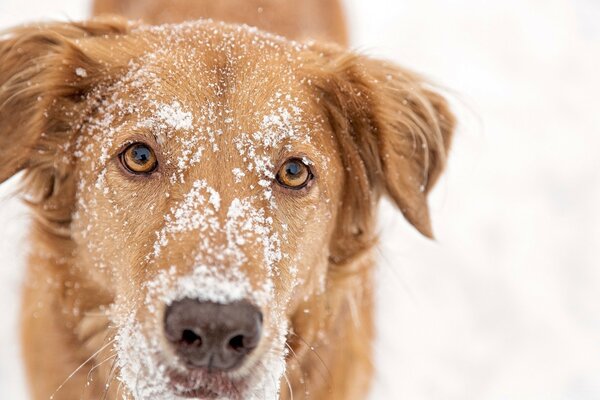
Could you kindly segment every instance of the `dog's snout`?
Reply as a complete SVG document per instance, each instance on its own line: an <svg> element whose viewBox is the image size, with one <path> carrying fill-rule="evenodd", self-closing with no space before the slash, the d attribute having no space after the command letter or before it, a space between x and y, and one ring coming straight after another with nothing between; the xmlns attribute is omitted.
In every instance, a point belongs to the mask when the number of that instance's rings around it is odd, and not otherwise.
<svg viewBox="0 0 600 400"><path fill-rule="evenodd" d="M224 371L231 370L239 366L247 355L258 345L262 331L262 315L258 308L246 301L240 301L228 304L222 304L200 301L188 298L175 302L168 307L165 314L164 327L166 337L174 347L177 354L188 366L205 368Z"/></svg>

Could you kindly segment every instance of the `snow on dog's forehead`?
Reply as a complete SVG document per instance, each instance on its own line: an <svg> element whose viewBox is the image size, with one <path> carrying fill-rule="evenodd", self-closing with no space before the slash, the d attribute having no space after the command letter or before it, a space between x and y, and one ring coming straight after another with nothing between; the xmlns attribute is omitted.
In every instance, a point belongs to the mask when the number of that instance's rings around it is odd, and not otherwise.
<svg viewBox="0 0 600 400"><path fill-rule="evenodd" d="M185 88L186 82L204 84L210 89L221 90L228 84L234 87L241 82L245 85L249 85L247 89L259 89L265 82L280 83L284 87L296 84L293 70L303 64L302 52L308 49L307 45L296 42L244 25L231 25L204 20L171 25L153 26L143 26L132 31L131 35L143 50L139 57L138 64L149 66L154 65L163 78L172 78L178 90L203 91L202 87Z"/></svg>
<svg viewBox="0 0 600 400"><path fill-rule="evenodd" d="M102 104L100 114L112 118L98 118L93 125L101 130L109 145L113 145L111 127L105 126L114 122L114 116L126 115L137 120L132 128L152 133L158 142L168 154L167 163L176 163L177 169L170 177L172 182L183 182L185 171L208 155L207 150L215 153L224 145L236 148L245 161L250 161L252 167L266 171L266 154L257 155L258 147L275 152L284 141L310 141L310 131L319 121L309 112L302 112L310 107L305 95L304 80L297 76L299 53L305 46L249 27L202 21L181 24L139 28L133 32L139 34L147 49L138 57L131 60L125 74L112 88L113 96ZM231 171L236 181L247 175L236 165Z"/></svg>
<svg viewBox="0 0 600 400"><path fill-rule="evenodd" d="M131 31L132 36L138 34L144 38L148 45L153 46L157 49L164 49L168 51L189 51L194 49L203 50L212 50L231 57L236 56L231 50L244 51L255 49L264 51L270 49L276 50L287 57L292 57L294 52L298 52L307 48L306 44L300 43L272 33L262 31L257 28L242 24L230 24L222 22L215 22L209 19L205 19L175 24L166 24L157 26L141 25Z"/></svg>

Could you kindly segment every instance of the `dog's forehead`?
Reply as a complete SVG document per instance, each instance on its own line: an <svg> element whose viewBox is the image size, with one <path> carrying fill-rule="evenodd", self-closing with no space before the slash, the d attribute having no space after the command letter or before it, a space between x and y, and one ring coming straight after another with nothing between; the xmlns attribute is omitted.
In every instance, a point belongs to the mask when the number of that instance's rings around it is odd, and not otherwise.
<svg viewBox="0 0 600 400"><path fill-rule="evenodd" d="M175 122L178 128L194 128L196 134L199 130L226 131L230 133L256 131L268 123L298 120L315 115L315 106L300 70L302 64L300 55L305 46L247 27L201 22L145 28L139 34L140 46L145 48L142 54L129 63L127 76L117 85L134 94L130 98L146 113L166 117ZM301 135L304 130L298 130L296 134Z"/></svg>
<svg viewBox="0 0 600 400"><path fill-rule="evenodd" d="M167 85L162 89L171 89L191 97L202 96L223 96L236 97L253 103L272 92L281 91L285 87L289 92L301 89L300 80L297 73L302 63L302 52L307 49L304 45L245 26L234 26L199 21L191 23L143 28L137 34L140 45L144 50L136 63L144 64L153 74L163 79Z"/></svg>

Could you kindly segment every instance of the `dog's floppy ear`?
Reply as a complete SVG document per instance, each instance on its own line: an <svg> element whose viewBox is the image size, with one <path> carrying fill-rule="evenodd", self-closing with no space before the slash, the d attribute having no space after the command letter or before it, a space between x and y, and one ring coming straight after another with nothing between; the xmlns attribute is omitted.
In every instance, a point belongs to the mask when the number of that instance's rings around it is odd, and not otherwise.
<svg viewBox="0 0 600 400"><path fill-rule="evenodd" d="M57 23L32 27L22 27L9 31L0 37L0 183L21 170L26 169L37 175L42 175L46 192L51 190L62 173L57 170L57 153L74 129L74 124L78 123L77 108L82 104L86 94L97 82L98 77L106 66L85 50L85 43L92 38L124 33L129 28L124 20L104 18L81 23Z"/></svg>
<svg viewBox="0 0 600 400"><path fill-rule="evenodd" d="M353 188L350 201L355 204L346 206L359 216L352 221L347 221L357 233L371 228L363 225L369 222L355 220L371 212L379 194L386 193L395 203L409 222L425 236L433 237L427 201L427 195L443 170L452 136L455 120L444 98L432 90L431 86L417 75L387 62L372 59L338 49L320 49L318 70L311 70L311 78L321 91L320 102L325 105L331 124L338 138L347 173L347 181Z"/></svg>

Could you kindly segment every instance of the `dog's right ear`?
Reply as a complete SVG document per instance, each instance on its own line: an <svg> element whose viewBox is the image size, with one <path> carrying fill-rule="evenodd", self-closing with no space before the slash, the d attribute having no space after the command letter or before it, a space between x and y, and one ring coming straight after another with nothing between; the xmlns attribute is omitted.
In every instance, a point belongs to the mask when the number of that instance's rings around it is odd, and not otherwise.
<svg viewBox="0 0 600 400"><path fill-rule="evenodd" d="M126 33L130 26L124 19L104 18L81 23L59 23L30 27L22 27L9 31L0 37L0 183L23 169L37 169L46 179L53 181L56 177L56 156L59 148L73 131L73 126L76 121L75 115L78 105L82 104L86 95L106 73L107 64L98 59L97 46L90 45L90 41L95 39L107 41L109 37Z"/></svg>
<svg viewBox="0 0 600 400"><path fill-rule="evenodd" d="M347 194L343 199L339 225L342 233L338 236L337 253L348 253L347 248L362 248L371 246L373 242L375 204L382 193L386 194L415 228L426 237L433 237L428 205L427 196L443 170L454 130L455 119L446 100L432 88L428 82L414 73L386 61L374 59L336 47L313 44L313 59L304 66L310 86L317 89L318 102L323 109L338 141L340 155L345 167Z"/></svg>

